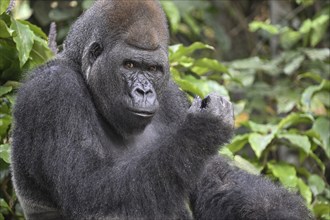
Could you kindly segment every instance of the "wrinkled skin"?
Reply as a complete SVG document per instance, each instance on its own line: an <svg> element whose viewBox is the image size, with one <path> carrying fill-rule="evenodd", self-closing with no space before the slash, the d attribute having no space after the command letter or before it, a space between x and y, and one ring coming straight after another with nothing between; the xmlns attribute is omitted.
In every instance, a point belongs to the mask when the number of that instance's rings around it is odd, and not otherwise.
<svg viewBox="0 0 330 220"><path fill-rule="evenodd" d="M232 105L228 100L213 93L203 99L196 98L191 105L185 96L170 79L167 48L168 34L166 19L157 1L146 1L99 0L75 22L65 42L65 49L53 60L34 70L19 91L14 113L15 125L13 133L12 170L15 189L27 219L209 219L312 219L301 198L288 192L260 176L254 176L237 169L217 154L219 147L229 142L234 130Z"/></svg>

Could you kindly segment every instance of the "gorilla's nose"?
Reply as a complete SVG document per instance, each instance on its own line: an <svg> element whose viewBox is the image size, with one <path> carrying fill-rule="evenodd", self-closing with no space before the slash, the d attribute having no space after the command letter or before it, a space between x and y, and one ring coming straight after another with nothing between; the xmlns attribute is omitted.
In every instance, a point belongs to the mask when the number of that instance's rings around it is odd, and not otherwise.
<svg viewBox="0 0 330 220"><path fill-rule="evenodd" d="M147 105L147 106L154 103L156 100L156 94L153 88L149 86L146 86L140 85L136 87L135 87L132 92L132 96L135 102L135 103L139 103L143 105Z"/></svg>

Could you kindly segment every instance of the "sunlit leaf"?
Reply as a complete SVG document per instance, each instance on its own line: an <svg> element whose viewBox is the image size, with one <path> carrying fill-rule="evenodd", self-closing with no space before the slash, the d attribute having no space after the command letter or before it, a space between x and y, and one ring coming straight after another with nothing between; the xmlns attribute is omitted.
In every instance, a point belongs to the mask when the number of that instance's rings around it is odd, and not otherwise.
<svg viewBox="0 0 330 220"><path fill-rule="evenodd" d="M311 175L308 179L308 184L310 187L310 188L314 195L318 195L322 193L324 191L325 187L325 183L321 177L317 175L313 175L315 174Z"/></svg>
<svg viewBox="0 0 330 220"><path fill-rule="evenodd" d="M313 31L311 37L311 45L314 47L320 42L325 35L325 33L328 27L329 21L329 14L327 15L323 14L321 15L312 21L312 27Z"/></svg>
<svg viewBox="0 0 330 220"><path fill-rule="evenodd" d="M307 136L296 134L292 134L286 133L288 134L277 134L278 138L284 138L286 139L294 145L302 149L305 153L310 154L311 144Z"/></svg>
<svg viewBox="0 0 330 220"><path fill-rule="evenodd" d="M5 12L9 5L10 0L1 0L0 3L0 13L1 15L4 11Z"/></svg>
<svg viewBox="0 0 330 220"><path fill-rule="evenodd" d="M0 97L12 91L12 87L8 86L9 87L5 86L0 86Z"/></svg>
<svg viewBox="0 0 330 220"><path fill-rule="evenodd" d="M202 75L210 71L215 71L221 73L228 73L228 71L226 67L216 60L215 59L203 58L202 59L196 60L192 69L192 71L198 74L198 75Z"/></svg>
<svg viewBox="0 0 330 220"><path fill-rule="evenodd" d="M28 25L23 24L20 22L16 20L12 19L11 29L15 30L14 31L14 35L13 39L16 43L16 47L19 53L20 67L21 67L26 63L29 58L30 53L32 49L34 40L34 36Z"/></svg>
<svg viewBox="0 0 330 220"><path fill-rule="evenodd" d="M285 74L290 75L294 73L302 64L302 63L305 59L306 58L302 55L301 55L297 57L296 57L292 60L291 61L291 62L286 65L284 69L284 73L287 73Z"/></svg>
<svg viewBox="0 0 330 220"><path fill-rule="evenodd" d="M251 146L251 147L255 153L259 159L262 153L267 147L270 144L274 137L274 134L264 135L262 135L258 133L251 133L249 137L249 142Z"/></svg>
<svg viewBox="0 0 330 220"><path fill-rule="evenodd" d="M304 182L301 178L298 178L298 182L297 180L298 186L300 193L307 203L308 204L310 204L312 200L312 193L310 189Z"/></svg>
<svg viewBox="0 0 330 220"><path fill-rule="evenodd" d="M179 59L183 56L188 56L190 55L197 50L202 49L214 49L213 47L199 42L196 42L191 45L187 47L186 47L181 44L174 45L170 47L169 48L169 57L170 61L174 61Z"/></svg>
<svg viewBox="0 0 330 220"><path fill-rule="evenodd" d="M324 117L320 117L318 118L317 118L314 124L312 130L314 130L316 133L320 135L320 140L321 138L322 143L321 147L323 148L328 158L330 158L330 120Z"/></svg>
<svg viewBox="0 0 330 220"><path fill-rule="evenodd" d="M231 143L226 146L231 152L235 153L242 149L245 145L246 144L248 143L249 134L245 134L243 135L239 135L235 136L231 142Z"/></svg>
<svg viewBox="0 0 330 220"><path fill-rule="evenodd" d="M278 129L287 128L294 125L302 123L311 123L315 120L314 119L310 114L305 114L293 113L282 119L278 125Z"/></svg>
<svg viewBox="0 0 330 220"><path fill-rule="evenodd" d="M278 178L283 185L288 188L294 188L296 187L298 183L298 179L296 175L296 172L295 167L294 167L291 165L283 163L274 163L270 162L268 163L267 164L268 168L270 169L274 176Z"/></svg>
<svg viewBox="0 0 330 220"><path fill-rule="evenodd" d="M14 31L9 28L6 23L2 20L0 20L0 38L8 38L12 36L12 34Z"/></svg>
<svg viewBox="0 0 330 220"><path fill-rule="evenodd" d="M8 144L4 144L0 145L0 158L6 162L6 163L10 164L10 145Z"/></svg>
<svg viewBox="0 0 330 220"><path fill-rule="evenodd" d="M254 21L249 24L249 27L250 31L254 32L258 30L263 30L271 34L271 35L275 35L279 33L280 29L276 26L269 23L271 22L268 20L266 22L258 21Z"/></svg>
<svg viewBox="0 0 330 220"><path fill-rule="evenodd" d="M256 167L250 162L242 157L238 155L237 155L233 157L235 158L234 159L235 165L241 169L242 169L248 172L249 173L256 175L259 175L261 171L262 167L261 169Z"/></svg>

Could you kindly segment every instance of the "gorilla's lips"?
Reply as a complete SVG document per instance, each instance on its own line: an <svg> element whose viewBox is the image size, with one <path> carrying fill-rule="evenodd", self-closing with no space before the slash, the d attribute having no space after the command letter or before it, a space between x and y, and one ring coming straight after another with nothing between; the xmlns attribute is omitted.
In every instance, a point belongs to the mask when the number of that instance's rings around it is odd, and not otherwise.
<svg viewBox="0 0 330 220"><path fill-rule="evenodd" d="M140 117L147 118L153 117L156 112L157 111L150 111L138 109L130 109L130 112L135 115Z"/></svg>

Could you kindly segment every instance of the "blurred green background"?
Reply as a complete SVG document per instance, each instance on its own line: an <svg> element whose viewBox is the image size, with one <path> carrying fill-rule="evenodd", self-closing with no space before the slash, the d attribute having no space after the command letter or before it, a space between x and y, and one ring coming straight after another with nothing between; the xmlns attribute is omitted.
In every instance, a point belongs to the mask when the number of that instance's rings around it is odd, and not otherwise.
<svg viewBox="0 0 330 220"><path fill-rule="evenodd" d="M330 0L168 0L161 3L168 17L171 34L170 47L170 60L172 77L191 99L196 95L203 97L211 92L226 96L234 103L236 134L231 144L222 148L219 153L231 158L237 166L256 175L264 175L303 197L317 219L330 219L330 49L330 30L329 26L330 8ZM21 208L13 190L10 175L10 130L12 126L12 108L15 102L15 93L28 71L52 58L57 50L61 51L63 41L73 21L92 4L92 0L63 1L33 0L0 0L0 219L24 219ZM49 35L50 26L53 21L57 28Z"/></svg>

